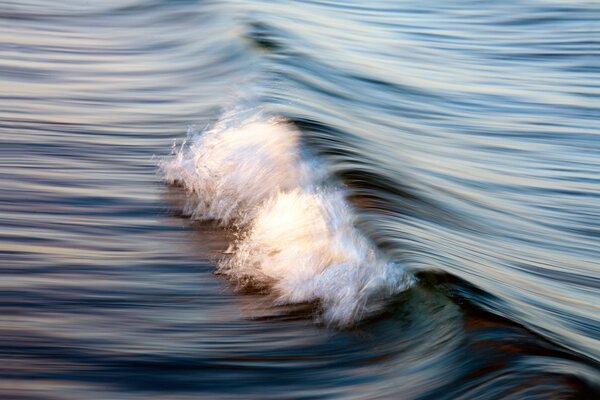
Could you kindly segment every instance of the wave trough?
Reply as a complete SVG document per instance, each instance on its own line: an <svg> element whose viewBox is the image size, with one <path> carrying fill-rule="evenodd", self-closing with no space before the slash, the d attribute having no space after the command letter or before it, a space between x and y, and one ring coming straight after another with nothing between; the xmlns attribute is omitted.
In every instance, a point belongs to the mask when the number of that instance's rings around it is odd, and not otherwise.
<svg viewBox="0 0 600 400"><path fill-rule="evenodd" d="M182 186L189 193L183 212L196 220L216 220L222 226L236 230L238 239L232 246L231 256L223 259L218 263L217 271L235 282L239 288L263 288L276 295L275 304L320 303L318 319L327 324L348 326L380 310L388 297L404 290L411 284L411 279L401 266L386 259L355 227L355 218L342 187L327 176L326 170L302 149L298 130L283 119L266 117L260 114L247 118L226 114L214 127L203 132L190 131L184 144L170 157L160 162L166 183Z"/></svg>

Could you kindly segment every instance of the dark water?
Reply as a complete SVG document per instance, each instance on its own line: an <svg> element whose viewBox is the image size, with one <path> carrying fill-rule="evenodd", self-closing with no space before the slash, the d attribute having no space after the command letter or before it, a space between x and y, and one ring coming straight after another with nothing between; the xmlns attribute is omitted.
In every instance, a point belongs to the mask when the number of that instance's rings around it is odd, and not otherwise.
<svg viewBox="0 0 600 400"><path fill-rule="evenodd" d="M547 399L596 398L600 392L600 4L592 1L417 2L407 1L55 1L1 1L0 7L0 397L8 399L193 399L199 398L314 399ZM183 139L190 124L200 130L216 121L225 108L257 109L292 122L300 131L303 145L346 186L360 231L415 282L386 300L386 307L343 328L317 323L315 305L273 305L272 294L254 291L236 292L229 281L214 274L216 261L237 235L210 222L193 220L183 212L189 193L163 183L155 157L168 154L174 139Z"/></svg>

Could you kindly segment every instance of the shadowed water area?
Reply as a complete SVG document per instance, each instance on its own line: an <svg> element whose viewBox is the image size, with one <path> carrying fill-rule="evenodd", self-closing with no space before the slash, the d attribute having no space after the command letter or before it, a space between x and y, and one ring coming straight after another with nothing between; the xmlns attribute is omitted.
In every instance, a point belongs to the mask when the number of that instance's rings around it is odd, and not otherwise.
<svg viewBox="0 0 600 400"><path fill-rule="evenodd" d="M424 4L412 1L75 1L11 0L0 3L0 399L45 399L593 399L600 394L600 4L592 1L435 1ZM224 276L214 274L223 259L241 260L231 247L241 236L240 231L190 212L204 192L190 193L189 177L174 176L166 185L159 167L175 143L190 158L198 148L181 145L189 129L187 146L226 115L244 129L244 119L256 112L281 119L296 131L304 159L328 172L319 185L342 189L367 258L388 260L385 272L370 279L388 289L389 267L406 273L405 284L379 297L376 312L355 306L350 322L334 320L355 282L348 277L319 288L316 301L281 302L283 288L238 286L234 263ZM294 295L305 289L294 280ZM328 311L327 295L335 299Z"/></svg>

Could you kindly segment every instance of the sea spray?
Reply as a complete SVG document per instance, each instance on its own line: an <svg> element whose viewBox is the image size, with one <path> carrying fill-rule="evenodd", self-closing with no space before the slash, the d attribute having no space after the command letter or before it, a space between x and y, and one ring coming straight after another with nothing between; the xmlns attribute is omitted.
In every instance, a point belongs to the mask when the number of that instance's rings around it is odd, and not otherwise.
<svg viewBox="0 0 600 400"><path fill-rule="evenodd" d="M299 134L296 130L274 118L264 120L253 118L238 126L230 127L232 116L222 120L211 129L201 133L192 133L187 142L173 158L161 161L161 168L168 183L182 185L191 195L185 212L193 218L201 220L216 220L224 226L236 225L245 226L254 219L254 215L259 205L279 191L284 191L309 185L311 179L308 165L301 160L298 151Z"/></svg>
<svg viewBox="0 0 600 400"><path fill-rule="evenodd" d="M240 121L229 114L207 131L190 135L187 142L173 156L162 161L161 168L168 183L182 185L189 193L185 211L192 219L217 220L221 225L237 229L239 240L231 246L231 256L220 260L217 270L241 287L261 287L273 292L279 304L318 302L322 311L319 315L325 323L346 326L352 324L380 309L384 299L405 289L411 281L401 266L386 260L368 240L355 228L355 219L342 187L326 177L325 169L318 167L316 161L301 150L299 130L280 118L268 118L258 115Z"/></svg>

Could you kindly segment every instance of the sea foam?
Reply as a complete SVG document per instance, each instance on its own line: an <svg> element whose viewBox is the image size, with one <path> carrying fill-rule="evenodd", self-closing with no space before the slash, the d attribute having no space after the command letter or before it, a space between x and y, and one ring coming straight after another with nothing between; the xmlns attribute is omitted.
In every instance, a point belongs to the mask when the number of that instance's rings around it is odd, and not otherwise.
<svg viewBox="0 0 600 400"><path fill-rule="evenodd" d="M304 155L299 142L300 132L283 119L256 115L241 121L234 116L226 116L212 128L200 133L191 132L186 143L177 150L174 155L161 161L161 169L167 182L183 186L189 193L184 212L194 219L217 220L220 224L237 230L239 239L232 246L232 255L219 261L218 271L242 287L260 287L273 292L279 304L318 302L320 306L319 318L329 324L344 326L352 324L380 309L384 299L409 287L410 279L401 266L386 260L356 228L354 215L341 186L330 179L314 158Z"/></svg>

